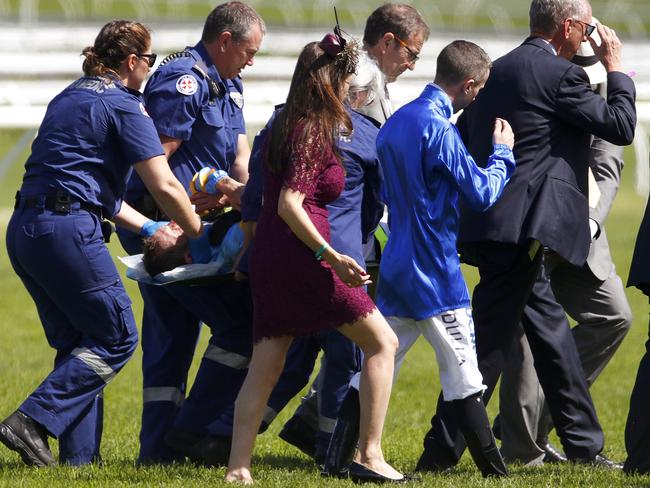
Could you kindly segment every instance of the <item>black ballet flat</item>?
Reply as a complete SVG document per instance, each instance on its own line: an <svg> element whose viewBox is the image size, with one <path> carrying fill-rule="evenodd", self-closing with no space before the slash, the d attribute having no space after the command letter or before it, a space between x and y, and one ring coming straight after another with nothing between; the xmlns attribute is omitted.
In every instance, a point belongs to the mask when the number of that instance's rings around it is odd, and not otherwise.
<svg viewBox="0 0 650 488"><path fill-rule="evenodd" d="M380 474L356 462L352 462L349 469L349 478L356 483L364 483L368 482L373 483L405 483L409 481L414 481L418 479L408 475L403 475L403 477L399 479L393 479Z"/></svg>

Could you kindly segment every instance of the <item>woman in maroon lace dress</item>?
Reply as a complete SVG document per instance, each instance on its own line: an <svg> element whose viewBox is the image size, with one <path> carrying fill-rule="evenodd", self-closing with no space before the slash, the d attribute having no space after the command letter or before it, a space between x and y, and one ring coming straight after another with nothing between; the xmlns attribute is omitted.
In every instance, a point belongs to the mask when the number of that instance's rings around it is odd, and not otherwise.
<svg viewBox="0 0 650 488"><path fill-rule="evenodd" d="M232 447L226 481L252 482L250 467L253 445L268 398L282 370L287 351L294 337L336 328L361 347L365 355L360 388L361 414L359 447L350 475L360 480L375 479L403 480L403 476L384 460L381 445L382 430L390 394L397 338L362 287L369 282L369 276L352 258L338 253L328 245L330 234L326 204L337 198L344 185L344 172L335 144L340 132L351 130L351 122L341 101L346 96L350 75L354 72L358 56L356 43L348 43L330 34L319 43L310 43L303 49L296 66L286 104L271 128L266 150L264 205L258 224L251 254L251 283L254 305L254 348L248 374L237 399Z"/></svg>

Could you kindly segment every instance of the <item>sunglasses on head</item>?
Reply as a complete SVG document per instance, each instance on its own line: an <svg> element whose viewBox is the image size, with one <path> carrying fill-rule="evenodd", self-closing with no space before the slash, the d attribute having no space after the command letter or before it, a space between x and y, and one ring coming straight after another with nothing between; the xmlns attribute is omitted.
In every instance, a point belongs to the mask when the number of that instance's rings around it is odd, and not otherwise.
<svg viewBox="0 0 650 488"><path fill-rule="evenodd" d="M157 58L157 54L155 53L148 54L140 53L139 53L135 56L142 58L146 58L148 63L148 65L150 68L154 66L155 63Z"/></svg>

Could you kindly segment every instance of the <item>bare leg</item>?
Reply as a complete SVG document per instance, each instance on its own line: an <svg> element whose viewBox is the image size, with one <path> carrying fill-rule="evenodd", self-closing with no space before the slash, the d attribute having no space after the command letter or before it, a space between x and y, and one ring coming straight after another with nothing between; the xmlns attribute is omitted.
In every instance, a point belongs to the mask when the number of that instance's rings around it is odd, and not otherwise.
<svg viewBox="0 0 650 488"><path fill-rule="evenodd" d="M251 361L247 375L235 403L235 408L232 446L227 471L225 477L226 482L240 482L246 484L252 484L253 480L250 470L252 453L256 436L259 429L265 407L269 397L283 369L287 351L294 338L287 336L275 338L264 339L254 345Z"/></svg>
<svg viewBox="0 0 650 488"><path fill-rule="evenodd" d="M402 475L384 460L381 444L382 432L392 386L395 355L398 345L398 339L379 311L375 309L371 314L351 325L343 325L338 330L352 340L363 350L364 360L362 368L359 393L360 397L360 415L359 446L355 461L380 474L393 479L401 479Z"/></svg>

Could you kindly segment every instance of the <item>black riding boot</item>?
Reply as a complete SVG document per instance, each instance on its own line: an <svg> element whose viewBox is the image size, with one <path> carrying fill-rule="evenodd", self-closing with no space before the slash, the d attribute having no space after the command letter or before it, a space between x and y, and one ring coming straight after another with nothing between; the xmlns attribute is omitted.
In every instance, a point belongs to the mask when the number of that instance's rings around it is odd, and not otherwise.
<svg viewBox="0 0 650 488"><path fill-rule="evenodd" d="M464 399L453 401L454 408L458 424L462 432L471 455L475 463L484 477L493 476L504 477L509 475L508 471L496 443L482 399L482 394L478 393Z"/></svg>

